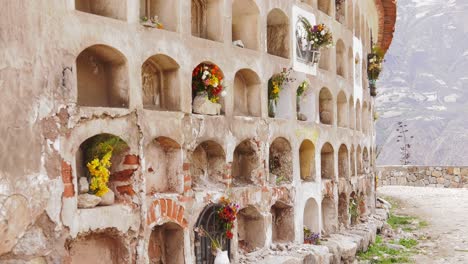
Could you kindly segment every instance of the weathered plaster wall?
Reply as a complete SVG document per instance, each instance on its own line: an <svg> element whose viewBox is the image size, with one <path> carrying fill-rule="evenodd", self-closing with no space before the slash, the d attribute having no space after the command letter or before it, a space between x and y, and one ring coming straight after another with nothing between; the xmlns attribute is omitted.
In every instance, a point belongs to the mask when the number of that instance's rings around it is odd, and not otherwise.
<svg viewBox="0 0 468 264"><path fill-rule="evenodd" d="M192 36L189 16L190 0L179 0L179 15L170 28L175 32L142 27L138 22L140 1L123 1L124 19L118 20L77 11L72 0L5 1L0 12L0 95L4 102L0 105L1 133L0 186L0 263L27 263L31 261L54 263L68 263L82 249L112 245L128 249L121 257L106 253L106 258L123 259L129 263L145 263L152 229L169 221L183 227L185 263L194 263L193 228L201 211L209 204L218 200L232 182L232 163L236 146L246 138L255 143L260 166L255 170L254 184L231 188L232 198L240 203L241 208L255 207L264 220L266 246L272 243L272 206L279 202L294 208L294 234L288 236L301 244L304 209L307 201L315 201L317 210L308 211L307 216L316 218L311 225L321 231L326 222L337 222L322 215L322 199L327 196L332 204L330 212L338 211L338 193L363 193L367 196L369 210L373 209L374 183L372 169L364 173L350 172L351 177L338 180L338 150L343 143L349 151L358 147L372 149L374 145L373 119L361 120L371 127L368 133L348 128L337 128L336 97L343 90L348 100L353 94L353 80L336 76L335 49L330 48L329 70L319 70L317 76L297 74L296 81L283 91L285 101L277 119L267 119L267 82L271 75L291 66L290 60L267 54L267 14L276 7L290 17L293 4L297 4L316 15L317 20L331 26L335 39L342 39L347 49L353 45L353 32L312 6L296 1L255 1L259 9L259 46L257 51L231 46L231 0L220 0L222 9L217 21L223 32L223 41L210 41ZM87 209L77 209L78 179L81 175L76 156L80 146L86 139L101 133L111 133L124 139L131 149L113 173L116 192L120 198L119 203L112 206ZM261 90L258 97L259 117L235 117L234 91L230 90L225 98L224 116L191 115L191 74L194 67L204 61L215 62L223 71L228 89L233 89L236 72L241 69L251 69L259 76ZM122 108L86 107L77 105L78 93L76 59L83 50L95 44L109 45L119 51L125 59L126 69L119 78L126 80L129 104ZM140 68L148 58L157 54L165 54L177 62L180 79L172 89L178 89L180 108L179 112L144 110ZM216 141L223 149L226 156L223 179L215 189L192 190L191 155L198 145L207 140ZM165 160L145 148L158 137L169 137L181 146L178 167L167 171L176 173L172 192L153 192L150 185L158 181L151 167ZM285 138L291 146L292 166L291 181L277 185L269 176L269 147L277 137ZM309 122L296 122L295 105L295 88L306 77L311 83L310 99L316 110L308 112ZM315 181L300 180L299 147L306 138L314 144ZM327 86L332 95L334 122L330 125L319 124L319 90ZM328 142L334 150L334 173L330 179L321 181L321 147ZM373 101L364 85L364 100L374 109ZM237 257L237 238L233 242L233 258ZM369 40L362 39L363 44L369 49ZM350 156L351 161L361 160Z"/></svg>
<svg viewBox="0 0 468 264"><path fill-rule="evenodd" d="M468 188L468 167L461 167L429 166L415 166L411 165L405 166L400 166L381 166L377 167L378 183L379 186L392 185L414 186L423 187L454 188Z"/></svg>

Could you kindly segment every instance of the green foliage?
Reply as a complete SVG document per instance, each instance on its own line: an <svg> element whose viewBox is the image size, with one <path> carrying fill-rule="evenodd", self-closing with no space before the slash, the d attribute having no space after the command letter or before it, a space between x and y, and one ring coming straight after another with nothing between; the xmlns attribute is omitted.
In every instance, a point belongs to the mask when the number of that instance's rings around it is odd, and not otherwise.
<svg viewBox="0 0 468 264"><path fill-rule="evenodd" d="M123 152L129 148L126 142L119 137L109 134L101 134L93 137L85 141L83 148L85 151L84 155L84 160L85 164L96 158L101 159L103 158L105 154L111 151L113 155L117 155Z"/></svg>
<svg viewBox="0 0 468 264"><path fill-rule="evenodd" d="M404 227L411 224L414 219L415 219L414 217L406 216L400 216L392 214L391 213L387 223L392 226L392 228Z"/></svg>
<svg viewBox="0 0 468 264"><path fill-rule="evenodd" d="M299 86L297 90L297 97L301 97L309 88L309 84L308 81L304 80Z"/></svg>
<svg viewBox="0 0 468 264"><path fill-rule="evenodd" d="M418 241L414 239L400 239L398 243L403 246L409 249L413 248L414 247L418 244Z"/></svg>
<svg viewBox="0 0 468 264"><path fill-rule="evenodd" d="M358 252L358 256L360 260L368 260L372 263L379 264L402 263L410 263L409 254L411 253L399 250L388 248L383 242L382 236L378 235L374 244L370 246L367 252Z"/></svg>

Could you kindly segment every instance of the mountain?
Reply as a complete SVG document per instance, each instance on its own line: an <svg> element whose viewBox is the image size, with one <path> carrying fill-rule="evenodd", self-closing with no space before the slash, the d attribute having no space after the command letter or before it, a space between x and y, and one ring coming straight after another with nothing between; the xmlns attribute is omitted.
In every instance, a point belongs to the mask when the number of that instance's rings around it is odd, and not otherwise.
<svg viewBox="0 0 468 264"><path fill-rule="evenodd" d="M407 124L408 135L415 136L410 141L411 164L420 165L468 165L468 22L468 0L399 0L396 29L393 42L386 56L382 75L377 84L379 94L376 101L379 118L377 122L377 145L382 148L377 161L378 165L400 164L400 145L397 141L397 122L401 121Z"/></svg>

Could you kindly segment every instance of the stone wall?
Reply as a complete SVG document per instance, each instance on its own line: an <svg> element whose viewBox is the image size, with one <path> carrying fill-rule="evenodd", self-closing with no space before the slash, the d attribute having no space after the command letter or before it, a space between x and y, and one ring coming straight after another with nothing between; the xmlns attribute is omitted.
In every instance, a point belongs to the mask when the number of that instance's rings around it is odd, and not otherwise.
<svg viewBox="0 0 468 264"><path fill-rule="evenodd" d="M384 166L380 167L377 167L378 177L378 186L393 185L399 185L412 186L427 187L450 188L468 188L468 167L463 167L419 166Z"/></svg>

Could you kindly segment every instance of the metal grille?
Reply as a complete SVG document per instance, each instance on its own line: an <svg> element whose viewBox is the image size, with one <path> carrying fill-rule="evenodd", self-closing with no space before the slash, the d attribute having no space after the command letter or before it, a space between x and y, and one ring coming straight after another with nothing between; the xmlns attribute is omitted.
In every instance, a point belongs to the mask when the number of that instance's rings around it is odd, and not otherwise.
<svg viewBox="0 0 468 264"><path fill-rule="evenodd" d="M217 220L217 210L222 206L216 205L210 205L204 209L199 218L195 226L196 227L202 227L214 237L218 239L221 243L222 249L228 251L228 256L230 256L230 244L228 239L223 236L223 230L219 223ZM195 231L195 250L196 264L213 264L215 256L212 253L211 242L208 237L200 237Z"/></svg>

